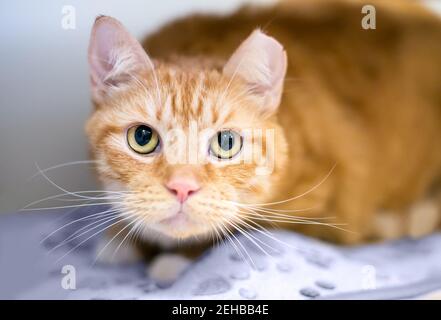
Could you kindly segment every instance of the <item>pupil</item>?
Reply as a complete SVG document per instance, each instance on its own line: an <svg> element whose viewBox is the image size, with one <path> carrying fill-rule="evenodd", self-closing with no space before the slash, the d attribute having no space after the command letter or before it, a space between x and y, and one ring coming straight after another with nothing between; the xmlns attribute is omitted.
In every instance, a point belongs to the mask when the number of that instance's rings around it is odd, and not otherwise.
<svg viewBox="0 0 441 320"><path fill-rule="evenodd" d="M218 134L218 143L221 148L226 151L227 151L231 150L234 142L234 138L233 134L229 131L223 131Z"/></svg>
<svg viewBox="0 0 441 320"><path fill-rule="evenodd" d="M137 128L135 132L135 139L137 143L141 146L143 146L145 145L151 140L152 136L152 130L150 127L142 125Z"/></svg>

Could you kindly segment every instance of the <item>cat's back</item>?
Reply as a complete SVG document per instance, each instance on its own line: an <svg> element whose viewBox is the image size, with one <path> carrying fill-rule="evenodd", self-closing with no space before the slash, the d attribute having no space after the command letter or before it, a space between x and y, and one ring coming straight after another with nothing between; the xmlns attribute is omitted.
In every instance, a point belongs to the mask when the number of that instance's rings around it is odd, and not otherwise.
<svg viewBox="0 0 441 320"><path fill-rule="evenodd" d="M375 10L375 29L363 29L361 20L368 14L362 10L365 3L357 0L350 1L338 0L290 0L268 7L245 7L230 15L194 15L177 20L165 26L145 40L144 47L153 57L164 59L174 56L208 56L222 60L226 60L243 40L256 28L260 28L283 44L288 54L288 80L285 86L289 87L293 78L301 80L312 78L339 99L355 106L363 105L363 100L383 81L391 75L387 81L401 81L408 71L411 78L418 80L420 86L427 84L428 90L441 90L440 86L433 88L434 84L441 82L441 19L412 1L391 1L383 0L371 1Z"/></svg>
<svg viewBox="0 0 441 320"><path fill-rule="evenodd" d="M256 28L260 28L275 38L286 47L289 55L300 48L314 57L326 56L330 59L343 55L349 55L353 58L371 56L371 60L376 59L374 55L380 52L385 58L396 55L406 45L405 41L417 41L412 44L417 50L417 44L425 45L425 50L436 55L441 46L434 43L441 39L441 19L411 0L373 0L370 8L375 8L375 23L371 20L369 25L375 29L363 29L361 20L368 14L363 9L366 3L355 0L292 0L282 2L276 5L260 7L247 6L230 15L210 15L196 14L176 20L164 26L145 40L144 46L153 57L166 58L175 55L193 56L198 55L207 55L227 59L238 45ZM305 61L290 61L293 68Z"/></svg>

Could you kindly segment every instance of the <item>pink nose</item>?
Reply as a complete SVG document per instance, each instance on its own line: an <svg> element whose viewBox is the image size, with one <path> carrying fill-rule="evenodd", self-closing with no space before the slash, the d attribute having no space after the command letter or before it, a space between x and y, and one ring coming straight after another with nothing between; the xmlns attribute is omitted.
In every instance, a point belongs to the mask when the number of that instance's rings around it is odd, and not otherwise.
<svg viewBox="0 0 441 320"><path fill-rule="evenodd" d="M200 188L199 184L195 180L191 179L182 179L176 178L171 180L166 184L166 186L169 191L175 195L181 203L185 202L188 198L191 195L198 191Z"/></svg>

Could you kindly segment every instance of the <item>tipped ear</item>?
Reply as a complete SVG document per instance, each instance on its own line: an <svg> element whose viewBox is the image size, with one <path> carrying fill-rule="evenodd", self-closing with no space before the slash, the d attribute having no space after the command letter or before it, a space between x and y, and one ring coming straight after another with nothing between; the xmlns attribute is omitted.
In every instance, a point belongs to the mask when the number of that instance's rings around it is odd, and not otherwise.
<svg viewBox="0 0 441 320"><path fill-rule="evenodd" d="M120 87L130 81L132 77L140 72L153 69L153 64L142 47L136 39L132 37L119 21L113 18L105 16L100 16L96 20L93 26L89 44L88 57L92 87L92 94L94 102L99 102L103 100L111 87Z"/></svg>
<svg viewBox="0 0 441 320"><path fill-rule="evenodd" d="M277 109L280 103L287 66L287 57L282 45L273 38L264 34L259 30L255 30L239 47L230 58L223 69L223 73L231 77L236 76L240 76L249 84L251 92L262 97L262 105L264 113L272 113Z"/></svg>

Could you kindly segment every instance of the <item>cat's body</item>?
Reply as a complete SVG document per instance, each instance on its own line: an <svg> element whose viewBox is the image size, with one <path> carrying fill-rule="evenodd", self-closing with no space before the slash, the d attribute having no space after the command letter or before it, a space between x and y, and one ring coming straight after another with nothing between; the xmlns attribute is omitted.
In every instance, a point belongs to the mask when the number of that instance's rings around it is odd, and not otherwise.
<svg viewBox="0 0 441 320"><path fill-rule="evenodd" d="M93 92L96 109L88 123L87 129L100 176L107 188L124 192L123 209L133 216L127 221L141 224L143 238L169 248L199 236L214 235L222 228L254 228L270 219L287 228L298 226L297 216L318 218L334 216L335 220L325 221L344 223L346 231L313 223L300 226L318 237L352 243L390 235L388 230L379 231L377 226L381 212L391 212L404 224L395 235L409 234L409 212L419 212L414 205L437 198L437 184L441 171L441 21L419 7L384 8L378 3L376 30L361 29L361 5L327 1L317 4L306 2L267 9L245 9L226 17L194 16L170 24L146 40L145 47L153 61L143 54L139 45L111 18L99 18L93 30L89 56L91 60ZM169 130L180 128L186 133L193 122L202 128L218 130L229 129L257 128L273 130L275 151L268 157L275 163L268 175L256 174L256 164L238 164L229 159L215 164L213 159L203 164L169 164L161 152L180 153L164 137ZM157 131L161 145L151 154L136 145L137 155L131 149L131 128L138 124L146 124ZM284 45L256 31L236 49L257 26ZM435 216L429 230L436 228L440 209L435 207ZM241 137L241 145L254 144L254 140ZM150 128L144 127L144 133L153 140ZM266 156L270 153L268 146L264 151ZM287 77L283 81L287 64Z"/></svg>
<svg viewBox="0 0 441 320"><path fill-rule="evenodd" d="M145 41L144 46L153 57L161 59L179 56L214 58L224 62L245 37L258 26L282 43L288 54L288 69L282 102L278 112L279 120L285 131L289 146L289 160L282 183L274 187L272 201L283 200L303 193L325 176L333 165L337 164L334 172L319 188L304 197L276 206L279 209L304 208L318 206L318 211L303 214L315 216L337 216L340 222L348 224L347 228L360 234L355 235L337 231L343 239L353 238L362 239L377 232L372 224L375 214L383 210L404 213L413 204L424 199L441 175L441 20L416 6L388 7L381 6L394 1L380 1L377 10L377 28L365 30L361 25L363 2L350 4L339 1L326 1L316 4L312 1L298 1L292 5L266 9L245 8L231 16L194 16L177 21L165 27ZM316 236L325 233L322 227L314 227Z"/></svg>

